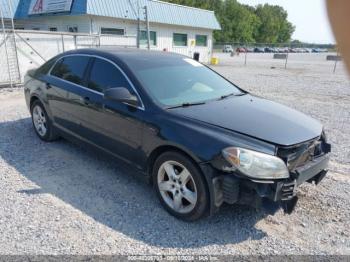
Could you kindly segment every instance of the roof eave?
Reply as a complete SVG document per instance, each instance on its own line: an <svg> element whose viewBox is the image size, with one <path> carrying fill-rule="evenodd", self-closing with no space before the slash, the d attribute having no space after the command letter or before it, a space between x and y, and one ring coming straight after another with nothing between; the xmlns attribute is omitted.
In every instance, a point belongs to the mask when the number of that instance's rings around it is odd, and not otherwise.
<svg viewBox="0 0 350 262"><path fill-rule="evenodd" d="M164 25L177 26L185 27L189 28L193 28L211 30L221 30L221 27L219 23L215 27L197 26L196 25L192 26L187 24L175 24L163 22L155 21L150 20L149 22L151 23ZM84 14L80 14L94 17L102 17L121 20L126 20L130 21L137 22L137 19L132 18L128 17L117 17L105 15L101 15L92 13L88 13Z"/></svg>

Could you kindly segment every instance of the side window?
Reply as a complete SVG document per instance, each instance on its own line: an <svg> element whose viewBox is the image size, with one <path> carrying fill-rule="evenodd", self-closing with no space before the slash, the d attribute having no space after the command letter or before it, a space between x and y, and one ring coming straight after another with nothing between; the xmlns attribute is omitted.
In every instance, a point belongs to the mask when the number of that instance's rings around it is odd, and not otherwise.
<svg viewBox="0 0 350 262"><path fill-rule="evenodd" d="M90 58L85 56L69 56L71 57L66 57L60 60L55 66L51 72L52 73L50 74L55 76L79 85L83 85L84 79L84 74Z"/></svg>
<svg viewBox="0 0 350 262"><path fill-rule="evenodd" d="M122 73L114 65L107 61L97 58L96 58L94 62L91 70L89 79L88 84L88 88L100 92L102 92L107 89L117 87L124 87L130 89L129 84Z"/></svg>
<svg viewBox="0 0 350 262"><path fill-rule="evenodd" d="M53 58L51 59L45 63L40 67L36 70L35 75L40 76L38 75L47 74L52 67L55 63L57 59L58 58Z"/></svg>

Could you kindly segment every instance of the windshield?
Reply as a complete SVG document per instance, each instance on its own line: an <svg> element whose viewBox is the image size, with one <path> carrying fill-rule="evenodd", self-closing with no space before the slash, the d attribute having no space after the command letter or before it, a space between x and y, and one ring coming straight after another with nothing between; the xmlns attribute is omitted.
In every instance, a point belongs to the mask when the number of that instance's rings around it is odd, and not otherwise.
<svg viewBox="0 0 350 262"><path fill-rule="evenodd" d="M219 75L214 72L213 71L192 59L180 57L176 59L172 59L172 62L162 63L149 63L147 67L139 67L135 69L136 76L143 85L146 90L152 97L157 102L164 106L169 107L185 104L190 104L208 101L209 100L219 99L224 96L233 95L238 95L242 94L242 91Z"/></svg>

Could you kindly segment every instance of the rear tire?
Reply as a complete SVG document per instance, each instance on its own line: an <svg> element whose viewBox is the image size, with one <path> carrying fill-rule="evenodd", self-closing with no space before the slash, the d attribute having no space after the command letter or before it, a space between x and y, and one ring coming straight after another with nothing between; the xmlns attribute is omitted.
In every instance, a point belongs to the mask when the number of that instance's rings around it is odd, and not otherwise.
<svg viewBox="0 0 350 262"><path fill-rule="evenodd" d="M37 100L32 103L31 107L31 111L32 121L35 132L41 140L45 141L46 142L50 142L58 139L59 138L55 131L51 121L44 107L40 101L38 100Z"/></svg>
<svg viewBox="0 0 350 262"><path fill-rule="evenodd" d="M209 204L209 194L205 180L202 173L192 160L183 154L171 151L172 152L166 152L159 156L155 162L152 173L155 189L162 205L170 214L182 220L189 221L194 221L203 217L207 212Z"/></svg>

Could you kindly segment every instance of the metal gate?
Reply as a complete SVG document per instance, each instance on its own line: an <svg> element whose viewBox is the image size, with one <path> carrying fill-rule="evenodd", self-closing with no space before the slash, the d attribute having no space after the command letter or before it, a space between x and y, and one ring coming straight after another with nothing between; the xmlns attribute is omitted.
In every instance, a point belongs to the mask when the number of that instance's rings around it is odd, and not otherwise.
<svg viewBox="0 0 350 262"><path fill-rule="evenodd" d="M21 78L19 66L17 53L16 40L14 28L14 24L12 19L8 19L4 17L2 8L0 11L1 20L0 33L0 86L11 86L17 85L21 83Z"/></svg>
<svg viewBox="0 0 350 262"><path fill-rule="evenodd" d="M14 86L22 84L25 73L30 69L38 67L54 56L62 52L74 49L99 47L106 46L112 46L137 48L137 36L127 36L78 33L62 32L58 32L15 29L15 23L13 19L14 13L13 14L14 5L12 1L0 1L0 33L0 87Z"/></svg>

